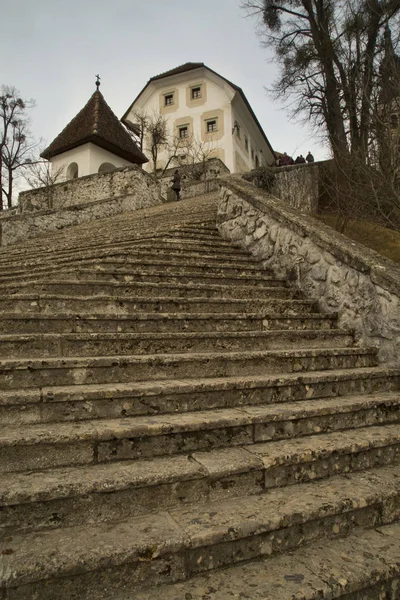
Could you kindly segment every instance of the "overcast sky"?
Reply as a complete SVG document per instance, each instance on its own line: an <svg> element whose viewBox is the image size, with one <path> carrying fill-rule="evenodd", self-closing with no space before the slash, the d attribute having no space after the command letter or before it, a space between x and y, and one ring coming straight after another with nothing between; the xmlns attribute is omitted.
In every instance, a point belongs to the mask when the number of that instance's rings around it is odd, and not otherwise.
<svg viewBox="0 0 400 600"><path fill-rule="evenodd" d="M325 158L328 152L307 127L291 122L282 106L267 96L264 88L271 85L276 75L272 54L260 46L260 42L255 33L255 21L246 17L237 0L127 0L0 0L0 84L13 85L19 89L23 98L34 98L37 105L32 112L32 131L37 138L41 137L48 145L85 104L95 89L95 74L99 72L102 80L101 90L115 114L120 118L150 77L187 62L203 62L242 88L260 121L274 149L296 156L311 150L317 159Z"/></svg>

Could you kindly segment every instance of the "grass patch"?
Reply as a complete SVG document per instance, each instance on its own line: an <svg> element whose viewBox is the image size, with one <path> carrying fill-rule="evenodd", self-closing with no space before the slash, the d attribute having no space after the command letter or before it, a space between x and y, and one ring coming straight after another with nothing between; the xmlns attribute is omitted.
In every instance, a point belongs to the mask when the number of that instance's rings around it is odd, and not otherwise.
<svg viewBox="0 0 400 600"><path fill-rule="evenodd" d="M400 264L400 233L395 231L367 221L359 220L353 220L349 219L344 230L343 234L349 238L362 244L374 250L389 259ZM335 214L321 214L319 215L312 215L318 220L335 229L336 229L337 217Z"/></svg>

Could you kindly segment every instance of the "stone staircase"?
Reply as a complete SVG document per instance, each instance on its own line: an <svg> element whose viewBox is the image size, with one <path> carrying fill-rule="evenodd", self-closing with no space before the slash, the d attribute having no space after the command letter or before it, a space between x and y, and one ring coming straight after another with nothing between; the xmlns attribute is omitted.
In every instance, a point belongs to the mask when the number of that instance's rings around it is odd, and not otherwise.
<svg viewBox="0 0 400 600"><path fill-rule="evenodd" d="M400 599L400 393L400 370L378 366L375 349L358 347L353 332L337 328L337 315L321 315L317 305L219 237L215 225L217 198L210 195L71 228L0 252L0 487L1 567L0 600L223 600Z"/></svg>

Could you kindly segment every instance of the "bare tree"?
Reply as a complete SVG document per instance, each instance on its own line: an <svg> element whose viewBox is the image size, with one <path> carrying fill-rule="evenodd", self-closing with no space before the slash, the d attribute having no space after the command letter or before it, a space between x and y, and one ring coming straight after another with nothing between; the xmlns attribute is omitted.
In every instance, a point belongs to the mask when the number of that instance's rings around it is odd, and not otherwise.
<svg viewBox="0 0 400 600"><path fill-rule="evenodd" d="M142 152L144 148L144 140L147 129L148 129L149 119L148 115L144 112L136 111L133 116L134 122L128 119L124 119L123 123L129 131L136 143L139 147Z"/></svg>
<svg viewBox="0 0 400 600"><path fill-rule="evenodd" d="M64 165L54 170L54 169L49 161L40 158L31 162L27 160L26 167L22 175L27 184L33 189L52 186L64 179L65 167Z"/></svg>
<svg viewBox="0 0 400 600"><path fill-rule="evenodd" d="M22 100L17 89L9 86L2 86L0 98L0 211L6 206L10 209L12 205L14 182L16 178L25 167L26 165L31 163L33 159L33 152L37 145L32 139L29 129L29 120L26 112L34 106L34 101L30 100Z"/></svg>
<svg viewBox="0 0 400 600"><path fill-rule="evenodd" d="M140 147L145 149L151 156L154 175L158 178L163 177L168 169L173 166L183 165L194 172L205 172L205 162L215 151L217 147L214 142L203 142L197 139L187 131L187 136L180 137L179 133L169 131L168 121L163 115L157 114L149 115L143 112L137 112L134 116L135 122L125 121L124 123ZM161 154L163 159L161 168L160 159Z"/></svg>
<svg viewBox="0 0 400 600"><path fill-rule="evenodd" d="M280 69L279 76L272 89L279 98L289 99L294 113L300 113L319 127L323 125L335 157L358 154L366 161L370 140L373 91L379 87L380 77L379 69L384 53L383 35L386 27L391 24L396 44L398 40L400 5L398 0L245 0L242 4L249 13L257 16L266 45L274 50Z"/></svg>

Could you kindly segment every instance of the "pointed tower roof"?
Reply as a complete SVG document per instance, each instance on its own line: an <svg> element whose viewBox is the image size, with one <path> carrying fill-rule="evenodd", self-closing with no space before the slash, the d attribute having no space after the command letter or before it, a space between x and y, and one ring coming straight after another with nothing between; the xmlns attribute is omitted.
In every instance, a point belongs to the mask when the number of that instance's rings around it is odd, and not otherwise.
<svg viewBox="0 0 400 600"><path fill-rule="evenodd" d="M83 108L41 154L43 158L48 159L86 143L91 142L133 163L142 164L149 161L140 150L106 102L101 92L97 89Z"/></svg>

